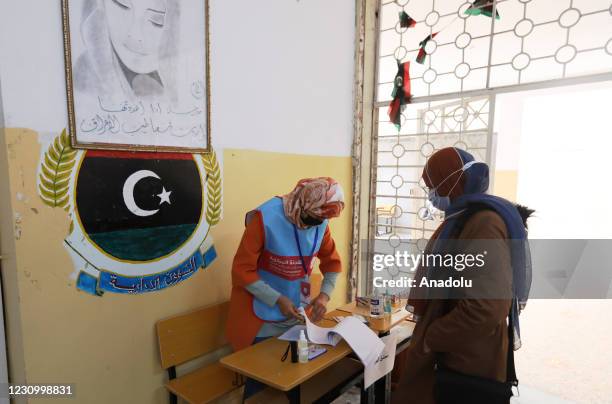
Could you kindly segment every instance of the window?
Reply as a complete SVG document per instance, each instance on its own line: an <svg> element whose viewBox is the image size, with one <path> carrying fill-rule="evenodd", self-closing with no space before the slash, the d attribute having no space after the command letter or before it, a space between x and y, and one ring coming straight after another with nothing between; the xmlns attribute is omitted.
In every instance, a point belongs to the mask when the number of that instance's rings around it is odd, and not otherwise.
<svg viewBox="0 0 612 404"><path fill-rule="evenodd" d="M472 3L461 0L364 0L358 14L357 91L356 116L363 118L356 124L355 155L355 209L353 266L354 293L365 294L372 291L372 254L421 250L443 217L439 215L432 220L424 220L423 210L426 198L420 176L427 157L440 148L454 145L465 149L495 169L495 107L497 94L608 80L612 80L612 2L608 0L497 0L490 3L500 19L465 13ZM410 61L412 102L403 110L399 131L389 120L387 113L398 62ZM413 28L400 28L398 13L403 10L417 22ZM421 40L436 34L424 47L426 54L423 65L415 61ZM381 276L395 278L402 275L403 268L388 268Z"/></svg>

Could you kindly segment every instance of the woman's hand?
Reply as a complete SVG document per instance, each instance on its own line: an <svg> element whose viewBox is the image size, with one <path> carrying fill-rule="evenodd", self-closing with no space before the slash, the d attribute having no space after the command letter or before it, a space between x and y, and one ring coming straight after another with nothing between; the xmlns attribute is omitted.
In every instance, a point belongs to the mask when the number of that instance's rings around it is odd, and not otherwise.
<svg viewBox="0 0 612 404"><path fill-rule="evenodd" d="M326 306L329 301L329 296L324 293L320 293L316 298L312 300L309 306L310 309L309 316L312 322L316 322L322 319L326 312L327 311Z"/></svg>
<svg viewBox="0 0 612 404"><path fill-rule="evenodd" d="M285 317L290 318L299 318L300 315L297 309L293 303L288 297L284 296L280 296L277 301L277 305L278 305L281 312Z"/></svg>

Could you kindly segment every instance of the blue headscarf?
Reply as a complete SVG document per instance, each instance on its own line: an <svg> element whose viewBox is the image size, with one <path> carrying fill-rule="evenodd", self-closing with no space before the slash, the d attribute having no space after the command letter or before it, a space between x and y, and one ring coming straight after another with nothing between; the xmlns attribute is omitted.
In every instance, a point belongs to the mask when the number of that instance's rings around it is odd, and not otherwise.
<svg viewBox="0 0 612 404"><path fill-rule="evenodd" d="M467 210L471 206L478 205L494 211L502 218L506 226L511 244L511 264L513 272L513 296L510 317L514 330L514 349L518 349L520 345L519 309L526 304L531 286L531 267L529 249L527 241L527 234L523 220L514 204L503 198L485 193L489 186L489 168L487 164L477 161L462 173L465 178L463 194L453 199L451 204L445 211L445 216L449 219L445 220L438 239L442 240L449 239L454 232L461 211ZM458 148L454 148L459 155L463 165L475 160L471 154Z"/></svg>

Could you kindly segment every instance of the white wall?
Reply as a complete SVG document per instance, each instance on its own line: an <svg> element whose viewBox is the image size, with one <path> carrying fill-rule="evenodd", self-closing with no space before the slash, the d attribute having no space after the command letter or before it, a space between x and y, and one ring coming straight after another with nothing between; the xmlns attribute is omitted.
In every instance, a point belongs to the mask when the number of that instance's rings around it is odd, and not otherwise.
<svg viewBox="0 0 612 404"><path fill-rule="evenodd" d="M518 185L518 199L526 201L539 212L530 229L530 236L538 238L612 238L612 216L606 208L612 205L612 191L608 185L609 180L604 173L609 172L609 158L606 154L612 145L610 122L610 109L609 100L612 93L612 83L599 83L595 85L570 88L568 92L533 96L525 100L520 151Z"/></svg>
<svg viewBox="0 0 612 404"><path fill-rule="evenodd" d="M576 117L574 125L578 125L584 130L592 130L594 125L601 125L601 122L594 122L592 118L602 118L595 113L591 114L586 111L605 108L606 104L590 98L581 103L574 103L582 108L582 113L572 107L561 110L550 112L550 107L546 111L551 114L547 116L537 111L531 111L531 118L524 118L526 103L536 97L543 97L550 96L549 101L564 97L573 100L575 95L579 96L585 92L604 89L612 90L612 83L608 82L586 84L545 89L526 92L518 92L496 95L496 105L494 130L497 134L497 147L495 165L495 170L519 170L520 156L536 146L525 142L533 141L534 136L545 136L556 131L567 133L571 130L565 125L565 121L553 122L550 116L566 116ZM541 98L531 106L541 103L544 107L551 102ZM533 124L539 121L541 125L534 132ZM525 119L530 119L531 127L525 127ZM568 102L558 102L562 106ZM589 117L586 121L582 116Z"/></svg>
<svg viewBox="0 0 612 404"><path fill-rule="evenodd" d="M350 156L352 136L352 104L355 9L353 0L234 0L210 0L211 17L212 131L214 148L235 148L319 155ZM5 127L25 127L39 131L57 133L67 126L60 0L21 0L4 2L0 20L0 75L4 85Z"/></svg>
<svg viewBox="0 0 612 404"><path fill-rule="evenodd" d="M494 125L494 131L496 135L495 170L517 170L519 156L524 98L526 98L523 92L516 93L504 94L496 96L496 101Z"/></svg>
<svg viewBox="0 0 612 404"><path fill-rule="evenodd" d="M529 220L530 239L566 238L571 239L610 238L611 216L606 208L612 204L612 194L608 186L609 158L605 155L611 144L609 118L612 83L604 82L592 84L499 95L497 99L495 129L498 133L496 170L518 170L517 200L536 210L535 216ZM517 372L526 392L516 402L554 402L546 399L529 399L533 389L573 402L607 402L612 392L608 376L612 371L612 363L608 340L611 330L609 314L612 309L612 300L544 299L534 293L521 317L522 348L516 352ZM563 285L568 297L574 291L588 290L595 296L605 295L610 281L610 272L605 263L610 261L610 252L601 247L601 243L590 241L575 268L569 268L578 253L567 248L545 256L532 246L534 279L538 286L545 286L544 282L550 282L552 296L555 286ZM561 264L568 277L541 281L553 262ZM600 271L593 272L593 261L602 263ZM606 296L612 296L610 287Z"/></svg>

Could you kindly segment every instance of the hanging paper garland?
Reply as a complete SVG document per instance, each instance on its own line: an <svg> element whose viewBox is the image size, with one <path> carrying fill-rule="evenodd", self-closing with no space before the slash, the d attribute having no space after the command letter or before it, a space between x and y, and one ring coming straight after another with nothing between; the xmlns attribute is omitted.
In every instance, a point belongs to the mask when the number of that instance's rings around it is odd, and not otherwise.
<svg viewBox="0 0 612 404"><path fill-rule="evenodd" d="M484 15L492 18L493 10L493 1L489 0L475 0L469 8L465 12L465 14L472 15ZM500 16L496 8L496 19L499 20Z"/></svg>
<svg viewBox="0 0 612 404"><path fill-rule="evenodd" d="M403 28L410 28L415 26L416 25L416 21L408 15L405 11L406 10L402 10L399 14L400 27Z"/></svg>
<svg viewBox="0 0 612 404"><path fill-rule="evenodd" d="M397 63L398 65L398 70L395 77L392 95L393 100L390 104L388 111L388 115L390 120L396 127L399 131L401 127L401 113L405 107L406 104L410 103L411 97L411 86L409 68L410 70L410 62L401 63L398 59Z"/></svg>
<svg viewBox="0 0 612 404"><path fill-rule="evenodd" d="M417 55L416 62L420 64L423 64L425 60L426 54L427 56L425 49L426 44L438 34L438 32L429 35L423 40L419 43L419 47L420 47L419 51Z"/></svg>

